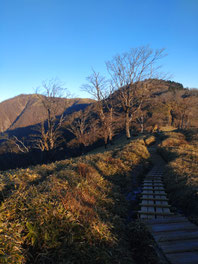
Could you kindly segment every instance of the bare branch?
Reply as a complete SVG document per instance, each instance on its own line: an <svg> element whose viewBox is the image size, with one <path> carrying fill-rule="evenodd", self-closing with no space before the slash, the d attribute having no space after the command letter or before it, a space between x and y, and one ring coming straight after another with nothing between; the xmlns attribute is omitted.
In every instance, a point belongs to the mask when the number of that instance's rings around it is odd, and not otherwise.
<svg viewBox="0 0 198 264"><path fill-rule="evenodd" d="M143 100L146 88L137 84L147 79L155 77L159 69L158 61L165 56L164 49L153 50L148 46L138 47L139 48L132 49L127 53L115 56L112 60L106 63L107 69L112 79L112 82L115 90L118 90L118 97L122 106L122 108L125 113L125 120L126 134L127 138L130 138L130 123L132 119L132 115L141 107Z"/></svg>
<svg viewBox="0 0 198 264"><path fill-rule="evenodd" d="M101 126L103 129L103 136L105 143L105 147L107 144L108 138L110 142L112 141L113 133L112 118L113 120L113 106L112 95L114 88L111 82L106 80L103 76L100 75L100 73L96 73L93 69L92 74L88 77L87 78L88 83L82 86L82 90L87 92L93 96L97 101L96 106L97 112L100 120Z"/></svg>
<svg viewBox="0 0 198 264"><path fill-rule="evenodd" d="M62 83L56 79L53 79L48 81L44 81L39 89L36 90L41 92L36 94L40 99L43 106L46 112L47 118L45 124L43 121L40 125L39 130L39 134L34 141L35 141L35 147L43 151L45 150L48 151L54 149L57 145L59 140L60 142L61 134L60 130L64 120L64 112L67 106L68 102L67 98L69 97L69 93L67 89L63 87ZM63 101L62 96L66 99Z"/></svg>

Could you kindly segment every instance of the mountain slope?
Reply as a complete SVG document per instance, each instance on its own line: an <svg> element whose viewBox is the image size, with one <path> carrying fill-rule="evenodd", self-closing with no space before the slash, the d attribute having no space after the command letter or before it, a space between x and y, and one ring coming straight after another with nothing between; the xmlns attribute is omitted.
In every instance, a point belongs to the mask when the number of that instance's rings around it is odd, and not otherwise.
<svg viewBox="0 0 198 264"><path fill-rule="evenodd" d="M39 97L35 94L26 95L22 94L11 99L4 101L0 104L0 132L4 132L7 130L12 130L18 128L29 126L37 124L46 119L47 115L46 111L43 106L42 102L41 97ZM94 101L90 99L81 99L77 98L71 99L57 98L58 103L60 107L57 113L59 116L64 110L72 112L78 110L82 109Z"/></svg>

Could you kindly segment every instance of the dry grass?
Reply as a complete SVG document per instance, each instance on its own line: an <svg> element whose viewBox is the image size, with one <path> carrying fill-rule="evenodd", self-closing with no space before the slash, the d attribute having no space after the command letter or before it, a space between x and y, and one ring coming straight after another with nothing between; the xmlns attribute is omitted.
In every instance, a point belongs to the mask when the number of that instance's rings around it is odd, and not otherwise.
<svg viewBox="0 0 198 264"><path fill-rule="evenodd" d="M145 143L148 147L149 146L155 143L156 139L155 136L152 135L150 136L145 137Z"/></svg>
<svg viewBox="0 0 198 264"><path fill-rule="evenodd" d="M167 173L165 178L165 182L168 190L172 205L178 208L185 214L192 218L198 222L198 164L198 139L196 135L192 133L191 138L184 133L174 132L168 132L164 134L167 138L161 143L159 150L168 162L169 161Z"/></svg>
<svg viewBox="0 0 198 264"><path fill-rule="evenodd" d="M117 147L121 148L128 144L135 139L135 140L139 138L139 137L136 137L131 139L127 139L125 135L122 135L116 139L114 139L113 144L114 145L108 145L106 150L103 144L102 146L96 148L93 150L89 152L89 154L93 154L102 153L114 150ZM141 137L143 136L139 136Z"/></svg>
<svg viewBox="0 0 198 264"><path fill-rule="evenodd" d="M174 131L177 129L175 127L169 126L163 126L165 127L160 127L160 131L165 132L169 132Z"/></svg>
<svg viewBox="0 0 198 264"><path fill-rule="evenodd" d="M143 140L135 140L126 145L117 145L113 150L105 152L57 162L47 165L38 166L27 169L20 169L1 173L1 183L2 203L0 207L0 263L18 264L27 263L100 263L104 264L117 263L133 263L132 251L125 222L128 212L129 204L123 194L129 187L132 180L131 171L141 163L143 167L149 158L149 154Z"/></svg>

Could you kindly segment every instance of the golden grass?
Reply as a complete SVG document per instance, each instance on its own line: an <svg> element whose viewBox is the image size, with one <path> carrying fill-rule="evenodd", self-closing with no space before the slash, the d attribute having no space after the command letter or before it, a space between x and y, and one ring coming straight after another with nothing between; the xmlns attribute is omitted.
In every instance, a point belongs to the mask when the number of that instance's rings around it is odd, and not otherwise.
<svg viewBox="0 0 198 264"><path fill-rule="evenodd" d="M93 154L102 153L110 151L114 151L114 150L116 147L121 148L128 144L134 140L136 140L140 138L143 138L143 135L141 135L137 137L133 138L133 136L131 139L127 139L125 135L122 135L118 138L113 140L113 145L108 145L106 149L105 149L104 145L101 146L96 148L88 153L89 154Z"/></svg>
<svg viewBox="0 0 198 264"><path fill-rule="evenodd" d="M170 126L163 126L165 127L160 127L160 131L164 132L168 132L177 130L177 128Z"/></svg>
<svg viewBox="0 0 198 264"><path fill-rule="evenodd" d="M152 135L145 138L145 143L148 147L149 146L155 143L156 139L155 136Z"/></svg>
<svg viewBox="0 0 198 264"><path fill-rule="evenodd" d="M132 252L127 235L125 222L129 205L123 194L129 187L132 180L131 171L138 165L143 162L143 166L149 158L149 154L143 140L139 139L125 145L119 144L112 150L102 153L83 156L79 158L71 159L25 169L12 170L1 173L1 181L2 203L0 207L0 263L18 264L27 263L109 263L133 263Z"/></svg>
<svg viewBox="0 0 198 264"><path fill-rule="evenodd" d="M184 213L192 218L195 218L198 224L198 167L198 138L196 137L190 139L190 140L186 137L185 133L173 132L169 132L164 135L168 138L163 141L159 147L159 151L160 151L167 161L169 161L168 168L165 179L166 186L173 206L180 208Z"/></svg>

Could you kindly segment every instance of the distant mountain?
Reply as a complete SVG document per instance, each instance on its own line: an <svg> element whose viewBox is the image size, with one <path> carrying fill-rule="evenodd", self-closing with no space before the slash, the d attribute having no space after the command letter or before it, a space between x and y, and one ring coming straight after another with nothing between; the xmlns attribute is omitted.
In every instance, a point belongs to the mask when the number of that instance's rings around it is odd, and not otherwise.
<svg viewBox="0 0 198 264"><path fill-rule="evenodd" d="M0 103L0 132L4 132L8 130L12 130L25 127L30 126L37 124L46 119L47 115L46 111L42 103L42 98L35 94L26 95L22 94L20 95ZM94 101L90 99L76 98L71 99L57 98L58 103L60 107L59 108L58 115L62 114L63 110L67 113L71 113L83 109Z"/></svg>

